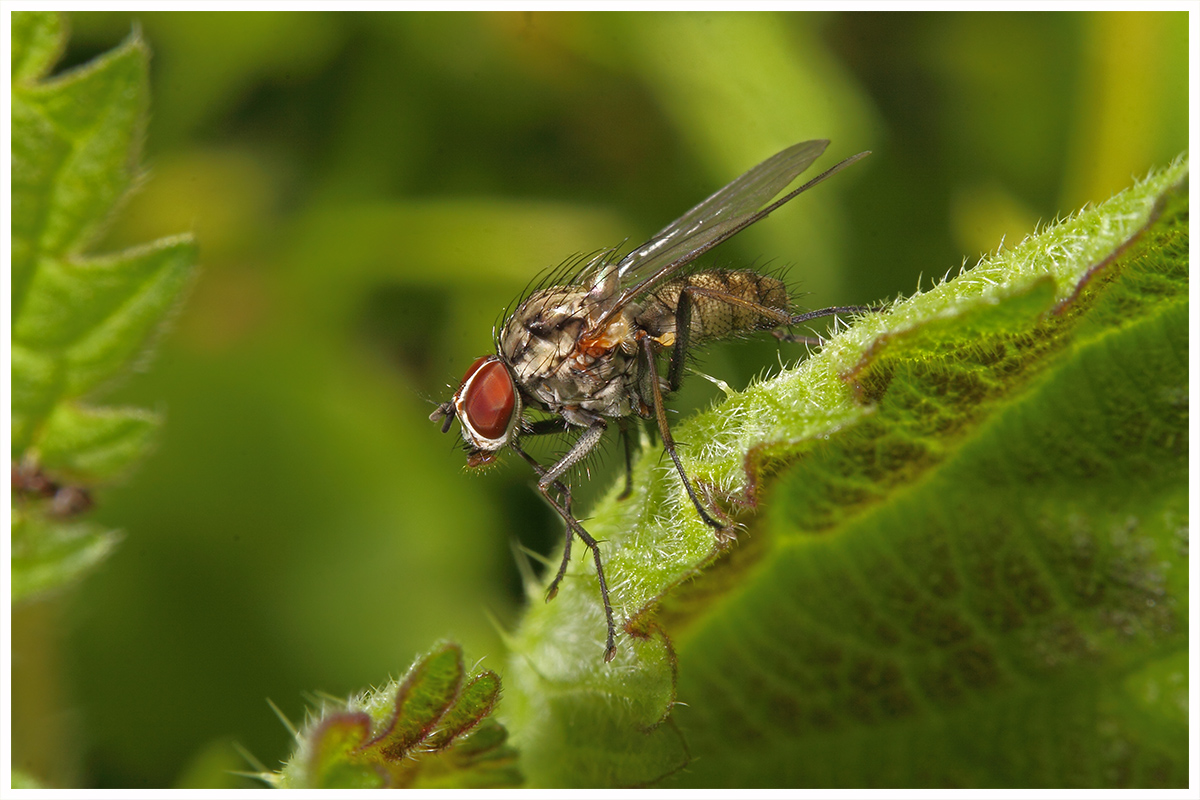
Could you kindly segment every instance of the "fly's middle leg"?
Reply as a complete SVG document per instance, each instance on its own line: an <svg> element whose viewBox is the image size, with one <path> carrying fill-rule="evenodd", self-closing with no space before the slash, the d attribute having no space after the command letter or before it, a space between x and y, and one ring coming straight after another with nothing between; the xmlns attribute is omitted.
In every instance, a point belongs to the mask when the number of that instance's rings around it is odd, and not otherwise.
<svg viewBox="0 0 1200 800"><path fill-rule="evenodd" d="M556 481L559 477L573 466L583 460L600 441L607 427L606 421L597 416L566 453L553 465L542 472L539 481L539 489L544 489L550 484Z"/></svg>
<svg viewBox="0 0 1200 800"><path fill-rule="evenodd" d="M841 314L851 315L883 311L883 307L857 306L835 306L792 316L786 324L790 326L813 319ZM823 345L825 340L820 337L815 337L784 333L777 328L772 334L781 341L814 345Z"/></svg>
<svg viewBox="0 0 1200 800"><path fill-rule="evenodd" d="M624 418L620 418L618 424L621 437L623 444L625 463L625 485L617 500L625 500L632 494L632 443L629 422Z"/></svg>

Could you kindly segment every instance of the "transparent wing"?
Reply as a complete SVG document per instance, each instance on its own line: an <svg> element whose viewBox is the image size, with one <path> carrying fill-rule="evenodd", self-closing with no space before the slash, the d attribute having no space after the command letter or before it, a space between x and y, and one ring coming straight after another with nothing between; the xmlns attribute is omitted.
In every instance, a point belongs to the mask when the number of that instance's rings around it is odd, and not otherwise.
<svg viewBox="0 0 1200 800"><path fill-rule="evenodd" d="M811 165L826 149L829 140L811 140L794 145L774 155L748 171L698 204L678 219L669 224L619 262L618 271L623 283L651 273L658 266L664 265L704 241L719 238L723 232L735 228L738 221L757 212Z"/></svg>
<svg viewBox="0 0 1200 800"><path fill-rule="evenodd" d="M605 265L595 284L607 284L606 291L617 285L628 287L620 294L612 293L612 309L620 307L699 255L740 230L758 215L768 203L811 165L827 148L829 140L811 140L793 145L757 165L694 207L615 264Z"/></svg>

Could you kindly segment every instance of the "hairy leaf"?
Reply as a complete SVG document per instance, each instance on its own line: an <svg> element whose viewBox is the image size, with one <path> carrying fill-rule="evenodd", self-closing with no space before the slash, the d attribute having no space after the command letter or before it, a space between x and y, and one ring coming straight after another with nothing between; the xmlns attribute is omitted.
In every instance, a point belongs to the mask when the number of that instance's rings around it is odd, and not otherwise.
<svg viewBox="0 0 1200 800"><path fill-rule="evenodd" d="M403 679L322 710L299 735L297 751L279 773L263 777L280 788L475 788L519 785L522 779L515 765L515 752L506 743L507 733L490 715L500 695L500 679L487 669L468 678L459 646L447 643L434 649L414 665Z"/></svg>
<svg viewBox="0 0 1200 800"><path fill-rule="evenodd" d="M626 626L616 661L603 663L604 618L590 557L574 560L558 599L542 604L540 587L514 641L505 714L530 785L805 786L1173 786L1186 785L1188 214L1186 200L1187 162L1183 159L1107 202L1055 224L934 288L862 319L798 366L732 396L676 428L683 461L709 503L745 527L728 549L696 518L670 462L657 447L644 447L629 500L610 494L585 522L602 547L615 609Z"/></svg>

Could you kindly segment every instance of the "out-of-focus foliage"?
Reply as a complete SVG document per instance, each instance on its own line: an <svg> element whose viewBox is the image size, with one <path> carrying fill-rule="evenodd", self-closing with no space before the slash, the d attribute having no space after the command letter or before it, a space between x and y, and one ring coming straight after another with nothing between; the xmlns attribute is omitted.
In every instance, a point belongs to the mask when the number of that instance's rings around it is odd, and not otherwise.
<svg viewBox="0 0 1200 800"><path fill-rule="evenodd" d="M54 80L44 80L63 49L62 18L53 12L18 12L13 18L12 333L12 600L23 601L59 587L98 564L113 548L117 534L93 522L67 520L90 507L90 491L124 473L147 452L160 419L142 408L100 407L94 401L97 390L125 371L142 352L193 273L194 249L188 237L175 237L103 257L83 255L136 176L148 97L146 46L135 36L113 51Z"/></svg>
<svg viewBox="0 0 1200 800"><path fill-rule="evenodd" d="M117 45L136 22L153 52L147 178L101 246L107 251L192 227L201 243L202 277L151 371L119 390L120 400L163 408L169 419L152 462L123 486L98 493L97 519L127 531L126 545L53 613L59 625L14 624L14 652L46 653L42 662L15 661L13 683L44 694L38 707L71 709L23 744L16 765L53 784L152 786L204 782L212 754L233 738L270 767L285 757L289 741L261 699L271 696L292 719L302 716L306 688L346 696L445 636L477 654L502 650L488 613L510 626L523 599L510 543L548 551L562 528L529 488L528 468L511 460L484 476L464 474L461 455L426 417L470 362L490 347L491 324L536 271L576 253L644 237L755 162L802 138L831 137L830 159L871 148L873 157L714 252L715 263L785 265L812 307L893 296L1055 216L1107 196L1187 147L1186 14L489 14L71 13L68 63L78 64ZM777 343L759 341L708 349L698 367L737 386L776 364ZM592 465L594 482L577 479L578 508L587 510L618 460L612 454ZM713 396L715 388L695 379L673 406L686 411ZM75 767L60 755L64 740L81 756ZM45 640L66 626L61 648Z"/></svg>

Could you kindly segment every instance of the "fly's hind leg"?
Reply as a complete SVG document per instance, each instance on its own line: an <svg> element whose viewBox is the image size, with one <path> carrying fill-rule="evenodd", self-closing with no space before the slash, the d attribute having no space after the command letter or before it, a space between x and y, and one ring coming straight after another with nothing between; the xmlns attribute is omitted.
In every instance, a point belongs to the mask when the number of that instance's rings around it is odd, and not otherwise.
<svg viewBox="0 0 1200 800"><path fill-rule="evenodd" d="M834 314L869 310L863 307L833 307L799 315L792 315L784 310L768 306L722 290L704 286L688 285L681 290L676 310L675 336L668 368L668 384L671 391L676 391L681 385L691 333L691 318L697 297L702 297L754 312L758 316L771 322L777 329L818 317ZM774 335L788 341L807 341L811 344L820 344L822 340L810 337L795 337L790 334L782 334L777 330Z"/></svg>
<svg viewBox="0 0 1200 800"><path fill-rule="evenodd" d="M883 307L857 306L834 306L794 315L723 291L701 286L687 286L681 291L676 315L676 338L672 353L669 372L669 382L674 391L682 377L684 356L690 331L690 315L695 296L701 296L723 302L752 311L775 324L774 336L782 341L820 345L825 343L822 338L783 333L780 329L814 319L842 314L848 315L882 311Z"/></svg>
<svg viewBox="0 0 1200 800"><path fill-rule="evenodd" d="M856 306L836 306L792 316L787 322L787 326L798 324L813 319L841 314L858 314L883 311L883 307ZM820 337L814 337L785 333L777 329L772 332L775 337L781 341L809 344L815 346L823 345L826 341Z"/></svg>

